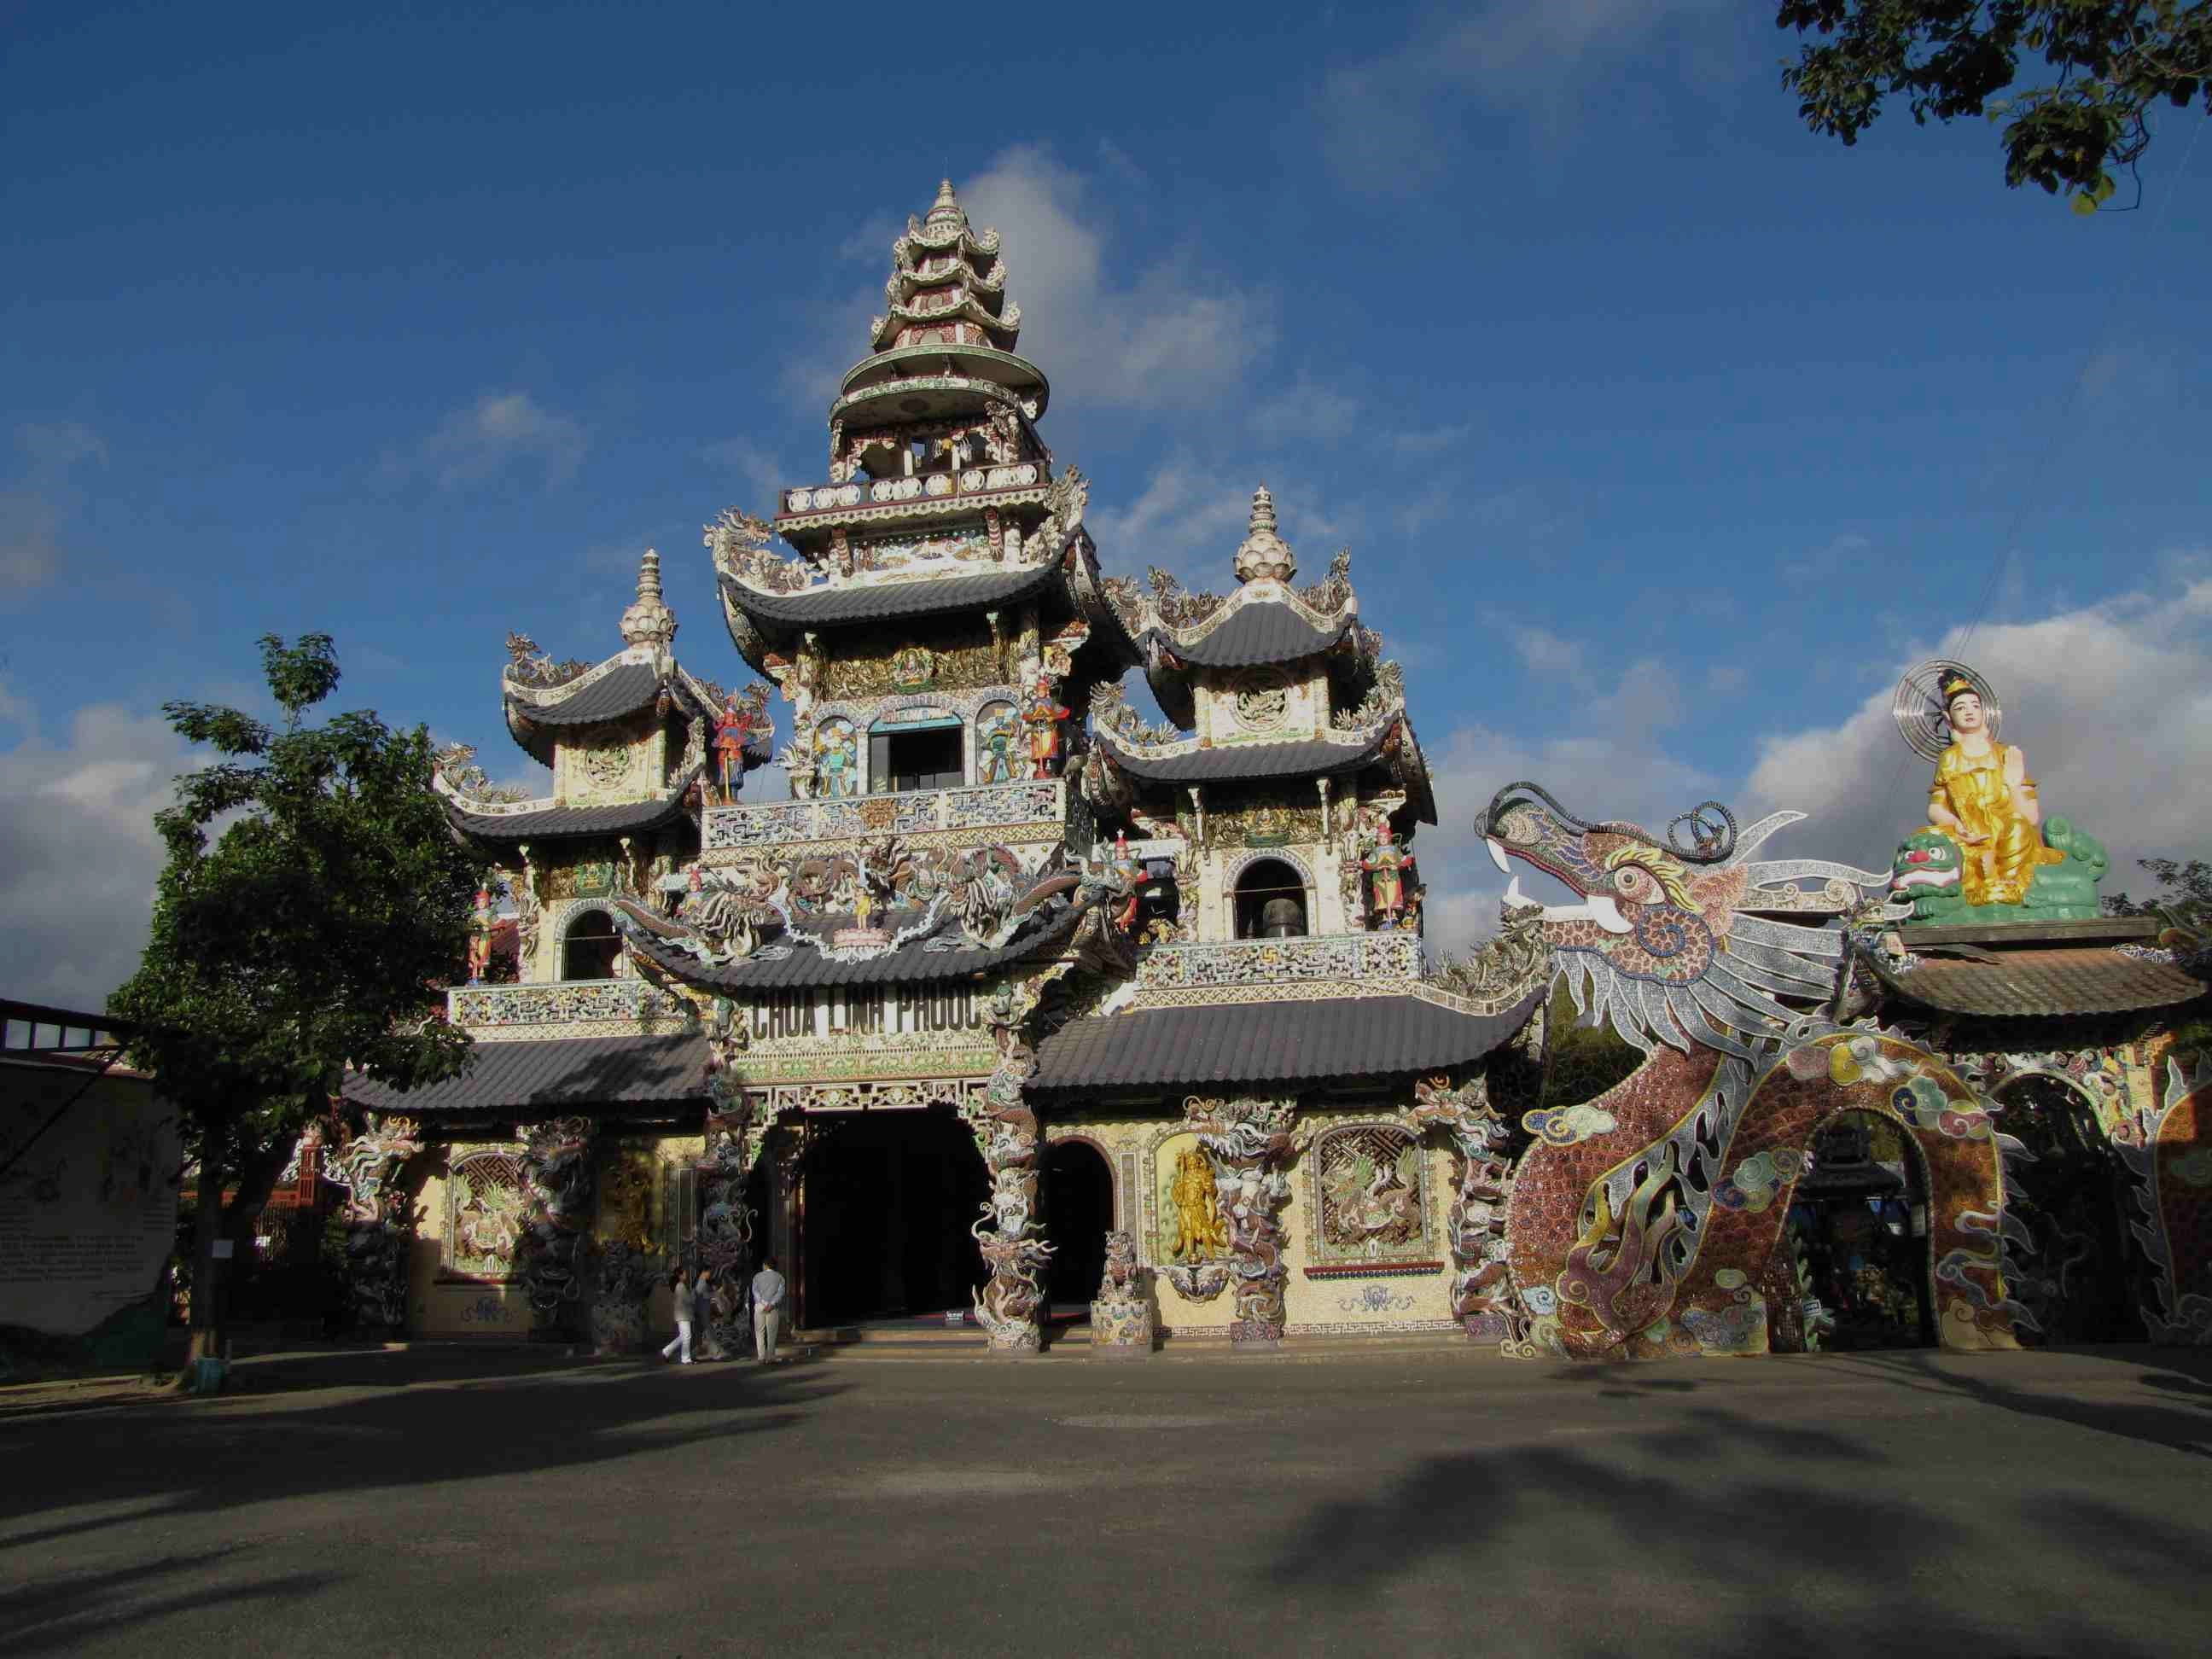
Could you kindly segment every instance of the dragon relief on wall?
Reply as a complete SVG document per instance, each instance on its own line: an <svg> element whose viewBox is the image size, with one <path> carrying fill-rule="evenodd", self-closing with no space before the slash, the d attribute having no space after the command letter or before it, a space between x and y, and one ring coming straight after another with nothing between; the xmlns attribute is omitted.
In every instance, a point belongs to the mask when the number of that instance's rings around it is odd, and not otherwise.
<svg viewBox="0 0 2212 1659"><path fill-rule="evenodd" d="M1804 1328L1801 1285L1783 1223L1820 1127L1851 1110L1889 1120L1916 1146L1929 1173L1929 1294L1942 1346L1967 1349L2016 1346L2014 1324L2030 1316L2006 1290L2008 1225L2000 1156L2005 1143L1978 1093L1935 1055L1891 1032L1836 1025L1778 1000L1817 1004L1832 993L1845 945L1842 932L1777 917L1839 914L1886 887L1889 876L1820 860L1754 860L1767 838L1804 815L1780 811L1745 830L1713 802L1676 820L1663 840L1632 824L1578 820L1538 786L1520 782L1498 792L1482 818L1487 845L1503 870L1516 858L1558 878L1579 896L1570 906L1530 907L1513 879L1505 901L1525 937L1532 921L1580 1010L1611 1026L1648 1058L1626 1079L1589 1102L1525 1112L1521 1127L1535 1139L1515 1170L1508 1199L1507 1266L1530 1327L1527 1350L1585 1358L1761 1351Z"/></svg>

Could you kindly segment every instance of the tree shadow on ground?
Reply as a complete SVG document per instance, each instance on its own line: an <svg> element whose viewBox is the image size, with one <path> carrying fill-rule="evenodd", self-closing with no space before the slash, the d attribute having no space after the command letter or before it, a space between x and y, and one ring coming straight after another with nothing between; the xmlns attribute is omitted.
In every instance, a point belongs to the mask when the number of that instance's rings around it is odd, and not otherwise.
<svg viewBox="0 0 2212 1659"><path fill-rule="evenodd" d="M216 1607L245 1601L270 1601L281 1605L285 1600L310 1594L331 1581L331 1574L293 1573L223 1586L168 1587L149 1600L141 1599L150 1588L180 1573L201 1578L235 1552L228 1547L99 1572L48 1577L0 1592L0 1631L10 1656L67 1650L106 1632L141 1620L209 1612Z"/></svg>
<svg viewBox="0 0 2212 1659"><path fill-rule="evenodd" d="M1437 1581L1466 1584L1468 1634L1516 1632L1516 1651L1612 1656L1625 1652L1792 1653L1929 1651L1948 1645L2014 1658L2094 1652L2107 1659L2196 1649L2195 1583L2212 1549L2212 1531L2143 1502L2085 1515L2076 1494L2028 1489L1997 1513L1986 1502L1990 1482L1954 1438L1954 1425L1898 1403L1918 1425L1905 1431L1882 1415L1838 1425L1782 1425L1719 1406L1668 1408L1611 1425L1578 1420L1522 1443L1424 1457L1371 1498L1322 1502L1289 1526L1258 1575L1255 1594L1314 1601L1329 1615L1358 1606L1386 1621L1397 1606L1416 1607ZM2146 1583L2143 1553L2132 1546L2151 1527L2166 1535L2156 1555L2169 1570ZM1948 1448L1948 1467L1904 1450L1916 1434Z"/></svg>
<svg viewBox="0 0 2212 1659"><path fill-rule="evenodd" d="M1869 1372L1917 1391L1961 1397L2004 1411L2122 1437L2193 1457L2212 1457L2212 1389L2178 1369L2166 1369L2169 1356L2151 1358L2154 1351L2074 1351L2069 1357L2124 1367L2156 1365L2162 1368L2098 1378L2099 1382L2137 1384L2188 1397L2178 1403L2090 1400L2020 1386L2005 1377L2001 1354L1977 1364L1923 1350L1838 1357L1832 1363ZM2212 1361L2212 1355L2173 1361L2199 1368Z"/></svg>
<svg viewBox="0 0 2212 1659"><path fill-rule="evenodd" d="M161 1396L111 1408L102 1417L76 1413L20 1415L0 1425L8 1479L0 1485L0 1568L22 1546L170 1515L198 1516L311 1492L327 1496L572 1468L721 1438L783 1430L848 1385L795 1368L728 1364L675 1369L649 1360L584 1363L520 1349L460 1353L424 1349L262 1358L240 1368L245 1390L210 1400ZM48 1511L105 1506L129 1513L61 1519L44 1528L22 1524ZM326 1403L303 1398L319 1389L334 1395Z"/></svg>

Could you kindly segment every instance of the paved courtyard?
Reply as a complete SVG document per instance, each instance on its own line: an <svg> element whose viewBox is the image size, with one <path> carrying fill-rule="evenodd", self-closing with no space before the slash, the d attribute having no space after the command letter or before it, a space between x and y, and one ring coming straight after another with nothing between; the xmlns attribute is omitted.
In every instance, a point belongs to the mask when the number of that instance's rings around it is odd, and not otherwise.
<svg viewBox="0 0 2212 1659"><path fill-rule="evenodd" d="M1099 1363L1077 1347L1009 1364L972 1357L847 1357L778 1367L586 1363L532 1351L438 1348L270 1356L240 1364L244 1391L216 1401L134 1400L99 1387L0 1392L0 1653L217 1654L889 1652L1268 1652L2177 1654L2203 1652L2212 1545L2212 1357L2142 1349L1952 1359L1922 1354L1568 1369L1412 1345L1382 1352Z"/></svg>

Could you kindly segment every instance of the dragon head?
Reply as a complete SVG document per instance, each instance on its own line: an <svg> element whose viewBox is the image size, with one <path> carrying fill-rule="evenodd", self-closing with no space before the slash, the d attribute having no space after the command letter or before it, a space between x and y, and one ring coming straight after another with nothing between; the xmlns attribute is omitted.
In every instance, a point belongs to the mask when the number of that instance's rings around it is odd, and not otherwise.
<svg viewBox="0 0 2212 1659"><path fill-rule="evenodd" d="M1893 859L1891 887L1899 894L1908 894L1917 889L1955 890L1960 884L1961 860L1959 848L1948 836L1935 830L1923 830L1907 838L1899 848Z"/></svg>
<svg viewBox="0 0 2212 1659"><path fill-rule="evenodd" d="M1883 889L1890 877L1822 860L1753 861L1749 856L1774 832L1804 816L1779 811L1741 831L1727 808L1709 800L1672 820L1663 839L1631 823L1582 821L1534 782L1518 782L1498 791L1480 823L1493 861L1510 876L1516 857L1559 880L1577 895L1575 904L1541 907L1540 927L1582 1011L1610 1022L1626 1040L1649 1052L1657 1042L1686 1049L1693 1042L1747 1057L1763 1036L1797 1017L1776 994L1812 1000L1831 990L1843 944L1838 932L1771 919L1775 912L1834 915L1858 903L1863 890ZM1528 907L1515 875L1504 900L1509 911Z"/></svg>

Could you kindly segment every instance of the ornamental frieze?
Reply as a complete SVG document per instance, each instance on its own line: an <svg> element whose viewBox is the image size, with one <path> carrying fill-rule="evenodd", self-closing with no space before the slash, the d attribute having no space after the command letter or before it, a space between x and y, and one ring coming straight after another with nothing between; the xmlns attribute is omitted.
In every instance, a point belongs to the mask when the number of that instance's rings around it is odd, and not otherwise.
<svg viewBox="0 0 2212 1659"><path fill-rule="evenodd" d="M961 690L987 687L1004 681L998 650L988 639L969 640L938 649L905 641L859 656L840 656L823 664L817 695L823 701L842 701L928 690Z"/></svg>

